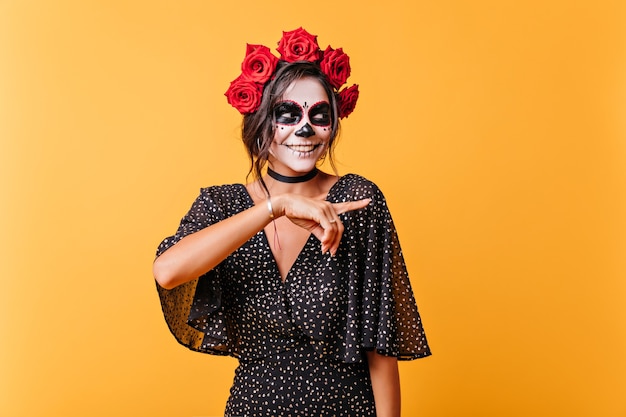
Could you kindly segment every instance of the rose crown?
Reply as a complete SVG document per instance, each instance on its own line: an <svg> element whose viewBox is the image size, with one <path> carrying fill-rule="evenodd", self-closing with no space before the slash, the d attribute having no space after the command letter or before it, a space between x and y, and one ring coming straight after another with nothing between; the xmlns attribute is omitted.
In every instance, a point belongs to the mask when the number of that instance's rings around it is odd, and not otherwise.
<svg viewBox="0 0 626 417"><path fill-rule="evenodd" d="M359 94L358 85L355 84L340 91L341 87L346 83L351 71L348 55L343 52L342 48L333 49L329 46L322 51L317 42L317 36L309 34L306 30L301 28L283 33L283 38L279 41L277 50L280 54L280 59L273 55L268 47L261 45L253 45L247 44L246 55L242 63L242 73L232 82L225 94L229 103L243 115L256 112L260 105L264 86L273 76L279 61L284 61L288 63L299 61L308 61L317 64L325 75L334 90L338 106L338 117L343 118L351 114L355 107Z"/></svg>

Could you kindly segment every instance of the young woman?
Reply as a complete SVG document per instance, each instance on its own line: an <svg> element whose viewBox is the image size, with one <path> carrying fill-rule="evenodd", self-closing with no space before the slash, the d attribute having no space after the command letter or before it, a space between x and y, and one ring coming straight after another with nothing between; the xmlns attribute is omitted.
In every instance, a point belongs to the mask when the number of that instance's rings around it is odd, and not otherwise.
<svg viewBox="0 0 626 417"><path fill-rule="evenodd" d="M181 222L178 232L160 243L153 269L166 320L178 341L193 350L236 357L240 360L224 415L234 417L321 416L400 417L400 392L397 359L416 359L430 354L407 274L397 235L382 193L373 183L355 174L339 176L318 171L317 164L326 157L331 162L340 119L353 111L358 95L357 85L339 91L350 74L349 60L341 48L320 50L315 37L301 28L284 34L279 44L280 60L265 46L248 45L241 74L227 90L228 101L244 115L242 135L251 160L252 183L205 187Z"/></svg>

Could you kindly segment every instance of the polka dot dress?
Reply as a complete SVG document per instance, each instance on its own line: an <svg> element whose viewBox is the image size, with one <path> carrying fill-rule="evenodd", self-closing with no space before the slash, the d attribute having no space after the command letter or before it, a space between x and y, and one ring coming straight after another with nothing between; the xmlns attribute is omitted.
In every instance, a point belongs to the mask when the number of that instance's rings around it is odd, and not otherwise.
<svg viewBox="0 0 626 417"><path fill-rule="evenodd" d="M365 352L375 349L382 354L408 360L429 356L430 352L416 305L396 232L383 195L374 183L350 173L340 178L326 197L331 203L371 198L371 203L366 208L339 215L346 229L336 257L321 254L319 243L311 234L283 283L264 231L259 232L210 272L195 280L169 290L157 286L166 322L178 341L193 350L237 357L239 362L225 415L234 417L287 416L376 416ZM186 236L255 205L243 184L235 184L205 188L182 220L177 233L163 241L157 252L157 256Z"/></svg>

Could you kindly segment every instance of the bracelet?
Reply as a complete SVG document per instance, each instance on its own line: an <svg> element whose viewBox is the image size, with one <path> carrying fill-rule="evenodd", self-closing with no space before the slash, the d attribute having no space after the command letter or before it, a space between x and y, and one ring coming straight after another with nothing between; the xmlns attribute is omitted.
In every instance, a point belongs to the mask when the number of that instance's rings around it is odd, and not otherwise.
<svg viewBox="0 0 626 417"><path fill-rule="evenodd" d="M270 219L273 220L274 220L274 216L273 209L270 196L266 201L267 201L267 205L269 213Z"/></svg>

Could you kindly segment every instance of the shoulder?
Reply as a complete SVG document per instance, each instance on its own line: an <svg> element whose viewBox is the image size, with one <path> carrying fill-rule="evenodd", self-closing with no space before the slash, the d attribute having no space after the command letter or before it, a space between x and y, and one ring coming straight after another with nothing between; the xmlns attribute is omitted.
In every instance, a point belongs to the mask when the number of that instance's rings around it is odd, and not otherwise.
<svg viewBox="0 0 626 417"><path fill-rule="evenodd" d="M365 208L350 212L346 215L361 225L368 224L371 226L378 225L388 225L391 217L385 196L379 187L372 181L362 176L355 174L348 174L341 177L337 183L337 192L334 196L334 202L339 202L359 200L368 198L372 200Z"/></svg>
<svg viewBox="0 0 626 417"><path fill-rule="evenodd" d="M370 198L374 201L384 200L383 194L379 187L372 181L364 177L357 174L346 174L339 179L335 187L336 189L338 200L345 201L357 200Z"/></svg>
<svg viewBox="0 0 626 417"><path fill-rule="evenodd" d="M206 200L224 201L223 200L229 201L245 199L248 195L244 185L240 184L228 184L224 185L215 185L201 188L199 198Z"/></svg>
<svg viewBox="0 0 626 417"><path fill-rule="evenodd" d="M250 198L244 185L242 184L228 184L224 185L217 185L201 188L200 193L196 200L196 204L202 204L208 211L218 211L226 215L232 212L237 212L250 206Z"/></svg>

